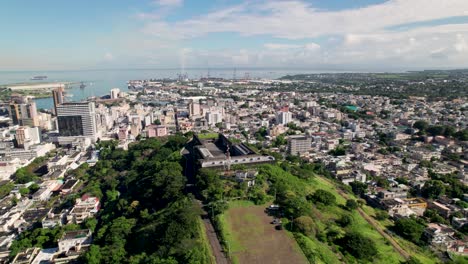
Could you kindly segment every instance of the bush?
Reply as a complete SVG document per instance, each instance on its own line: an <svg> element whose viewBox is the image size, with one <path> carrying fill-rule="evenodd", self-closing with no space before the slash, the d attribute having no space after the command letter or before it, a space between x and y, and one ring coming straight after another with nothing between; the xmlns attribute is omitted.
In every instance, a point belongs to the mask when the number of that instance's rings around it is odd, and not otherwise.
<svg viewBox="0 0 468 264"><path fill-rule="evenodd" d="M336 221L341 227L345 227L350 225L353 221L353 219L351 215L346 214L341 217L341 218Z"/></svg>
<svg viewBox="0 0 468 264"><path fill-rule="evenodd" d="M357 232L349 232L351 233L346 233L345 238L341 239L339 244L343 247L343 249L358 259L365 260L371 260L378 252L374 242L370 239Z"/></svg>
<svg viewBox="0 0 468 264"><path fill-rule="evenodd" d="M348 199L346 202L346 207L351 210L357 209L359 206L359 205L356 200L352 199Z"/></svg>
<svg viewBox="0 0 468 264"><path fill-rule="evenodd" d="M389 214L385 211L377 211L376 214L375 218L380 221L381 221L385 220L389 218Z"/></svg>
<svg viewBox="0 0 468 264"><path fill-rule="evenodd" d="M313 201L324 204L325 205L332 205L336 204L336 197L331 193L327 191L320 189L319 189L311 197Z"/></svg>
<svg viewBox="0 0 468 264"><path fill-rule="evenodd" d="M307 216L301 216L295 219L294 219L293 223L296 230L308 236L315 235L315 226L313 221L311 217Z"/></svg>

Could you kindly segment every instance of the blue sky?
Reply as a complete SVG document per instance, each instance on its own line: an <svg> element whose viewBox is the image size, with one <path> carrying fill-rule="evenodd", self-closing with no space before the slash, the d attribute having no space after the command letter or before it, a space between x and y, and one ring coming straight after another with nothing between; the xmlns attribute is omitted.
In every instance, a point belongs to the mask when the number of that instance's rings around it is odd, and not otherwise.
<svg viewBox="0 0 468 264"><path fill-rule="evenodd" d="M107 0L93 1L89 0L71 1L48 0L38 1L15 0L0 2L0 70L52 70L118 68L260 67L353 70L381 70L439 68L468 68L468 0L308 0L236 0Z"/></svg>

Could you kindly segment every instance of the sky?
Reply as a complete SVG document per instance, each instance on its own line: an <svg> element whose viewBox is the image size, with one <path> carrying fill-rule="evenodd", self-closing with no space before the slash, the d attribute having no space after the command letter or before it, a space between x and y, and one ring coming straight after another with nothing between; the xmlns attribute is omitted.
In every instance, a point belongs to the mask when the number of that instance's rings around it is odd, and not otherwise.
<svg viewBox="0 0 468 264"><path fill-rule="evenodd" d="M425 69L468 68L468 0L230 0L86 0L74 1L52 0L33 1L27 0L15 0L0 2L0 70L81 70L85 69L194 68L267 68L325 70L386 71Z"/></svg>

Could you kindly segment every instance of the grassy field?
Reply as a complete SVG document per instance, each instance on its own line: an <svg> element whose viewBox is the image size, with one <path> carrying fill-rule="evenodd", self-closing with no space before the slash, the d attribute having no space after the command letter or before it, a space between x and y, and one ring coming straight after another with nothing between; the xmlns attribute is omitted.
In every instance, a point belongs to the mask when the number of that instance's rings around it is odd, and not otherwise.
<svg viewBox="0 0 468 264"><path fill-rule="evenodd" d="M392 246L388 244L384 237L382 237L356 210L350 212L338 206L334 207L327 207L326 210L315 210L317 218L315 219L320 219L318 226L325 229L330 222L341 217L342 215L350 213L353 219L350 229L360 233L374 241L379 253L376 259L378 259L378 263L398 263L404 260L397 252L395 252ZM346 201L336 190L336 187L331 184L320 177L315 177L310 183L314 189L323 189L328 191L335 195L338 205L345 205Z"/></svg>
<svg viewBox="0 0 468 264"><path fill-rule="evenodd" d="M218 137L218 133L214 133L214 132L212 133L202 133L198 134L198 137L201 139L213 139Z"/></svg>
<svg viewBox="0 0 468 264"><path fill-rule="evenodd" d="M339 194L335 184L321 177L317 176L307 180L299 178L277 167L267 166L265 172L272 181L285 182L295 195L304 196L310 195L320 189L328 191L336 197L336 205L328 206L312 204L312 209L311 216L314 221L317 237L306 238L305 243L300 243L305 254L310 251L314 252L315 261L326 263L340 262L340 258L343 257L345 262L352 262L356 261L353 257L348 255L342 256L337 246L330 242L322 236L328 232L336 230L344 235L345 230L335 222L340 219L345 215L351 216L353 220L351 225L345 228L350 231L356 231L371 239L375 244L378 254L373 258L376 263L399 263L405 259L389 244L389 242L376 230L355 210L351 211L345 208L346 199Z"/></svg>
<svg viewBox="0 0 468 264"><path fill-rule="evenodd" d="M221 223L223 236L227 243L231 258L234 263L308 263L303 255L301 250L295 242L293 238L289 236L286 230L281 231L275 230L274 225L269 223L273 219L264 212L266 205L256 205L247 201L236 201L230 203L229 208L224 214L218 216Z"/></svg>

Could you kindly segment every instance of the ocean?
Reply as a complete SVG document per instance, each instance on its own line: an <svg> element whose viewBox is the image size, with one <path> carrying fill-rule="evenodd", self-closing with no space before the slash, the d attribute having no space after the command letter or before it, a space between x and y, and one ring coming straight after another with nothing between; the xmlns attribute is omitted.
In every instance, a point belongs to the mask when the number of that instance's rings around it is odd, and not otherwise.
<svg viewBox="0 0 468 264"><path fill-rule="evenodd" d="M67 89L67 101L79 101L91 96L101 96L109 94L110 89L114 88L118 88L123 91L127 91L127 80L158 78L177 78L181 71L180 69L120 69L118 70L90 70L68 71L0 71L0 85L7 84L29 82L42 82L40 81L31 81L30 77L44 75L48 77L44 82L71 82L75 83L71 88ZM190 79L195 79L208 76L212 77L233 78L234 74L239 79L247 76L251 78L278 78L287 74L310 73L317 73L316 71L302 70L255 69L237 69L234 73L234 69L188 69L182 72ZM38 108L51 109L53 106L52 98L41 98L35 100ZM79 82L84 82L87 86L81 90Z"/></svg>

